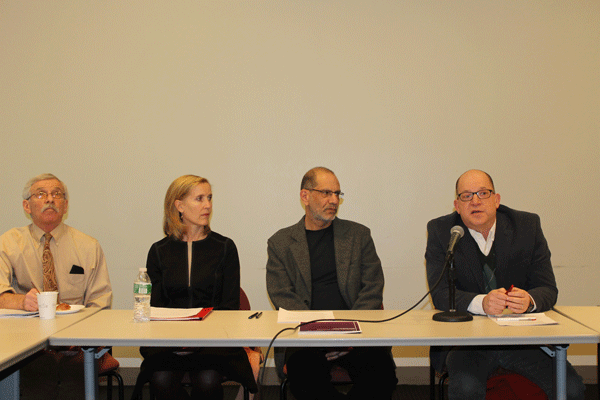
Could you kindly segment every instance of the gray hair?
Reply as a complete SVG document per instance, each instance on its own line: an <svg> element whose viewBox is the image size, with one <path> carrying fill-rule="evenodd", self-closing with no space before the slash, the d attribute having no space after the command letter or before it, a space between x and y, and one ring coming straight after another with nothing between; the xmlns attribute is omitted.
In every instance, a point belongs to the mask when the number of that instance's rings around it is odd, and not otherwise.
<svg viewBox="0 0 600 400"><path fill-rule="evenodd" d="M54 175L50 173L45 173L36 176L27 181L23 190L22 196L24 200L28 200L32 195L31 191L31 187L36 183L40 181L54 179L60 182L64 190L65 199L68 199L68 191L66 185L59 179Z"/></svg>

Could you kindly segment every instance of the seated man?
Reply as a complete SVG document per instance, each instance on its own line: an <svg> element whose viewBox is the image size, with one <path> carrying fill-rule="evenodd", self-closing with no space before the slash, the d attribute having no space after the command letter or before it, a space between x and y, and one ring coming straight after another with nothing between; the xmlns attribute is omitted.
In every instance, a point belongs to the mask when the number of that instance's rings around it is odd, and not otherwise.
<svg viewBox="0 0 600 400"><path fill-rule="evenodd" d="M496 193L492 179L487 173L477 170L470 170L461 175L456 183L455 212L430 221L427 226L428 238L425 257L429 286L433 287L442 274L451 228L456 225L463 226L465 233L455 248L454 263L456 270L456 310L481 315L502 313L506 308L514 313L541 312L549 310L556 302L558 293L550 259L550 253L537 215L511 209L500 205L500 195ZM536 346L465 346L467 347L431 348L431 364L440 372L445 366L449 375L448 395L450 399L485 399L487 377L500 367L520 374L538 385L549 397L553 399L553 360ZM567 399L583 399L584 386L581 378L569 363L567 373ZM431 295L436 308L447 311L449 304L447 279L443 278Z"/></svg>
<svg viewBox="0 0 600 400"><path fill-rule="evenodd" d="M68 208L68 194L66 186L52 174L42 174L29 180L23 191L23 207L34 223L27 226L9 230L0 237L0 308L9 308L36 311L38 307L36 293L43 291L58 291L58 302L91 307L110 308L112 292L107 269L102 249L96 240L61 222ZM54 349L43 353L24 367L21 374L22 399L83 398L83 364L76 361L77 350Z"/></svg>
<svg viewBox="0 0 600 400"><path fill-rule="evenodd" d="M294 310L381 309L384 282L383 271L369 229L357 223L336 218L341 197L340 185L334 173L324 167L316 167L306 173L301 184L300 198L305 207L305 216L296 224L277 232L268 240L267 289L274 307ZM350 348L323 349L286 348L287 375L292 393L296 399L390 399L397 383L395 367L390 348ZM330 371L333 364L338 364L347 370L354 384L347 396L337 391L330 382Z"/></svg>

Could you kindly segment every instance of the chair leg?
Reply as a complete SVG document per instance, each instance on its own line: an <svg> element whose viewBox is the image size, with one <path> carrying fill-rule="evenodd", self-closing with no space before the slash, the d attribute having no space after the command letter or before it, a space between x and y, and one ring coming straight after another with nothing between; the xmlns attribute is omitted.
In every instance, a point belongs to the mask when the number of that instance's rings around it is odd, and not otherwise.
<svg viewBox="0 0 600 400"><path fill-rule="evenodd" d="M112 400L112 376L107 374L106 379L107 396L107 400Z"/></svg>
<svg viewBox="0 0 600 400"><path fill-rule="evenodd" d="M280 390L280 400L287 400L287 378L284 378L281 383Z"/></svg>
<svg viewBox="0 0 600 400"><path fill-rule="evenodd" d="M431 367L430 365L430 400L435 400L435 390L436 386L435 381L435 370L432 365Z"/></svg>
<svg viewBox="0 0 600 400"><path fill-rule="evenodd" d="M118 394L119 400L124 400L124 383L122 378L120 374L116 371L112 371L105 374L107 381L107 399L110 400L112 399L112 391L113 387L112 380L113 376L117 380Z"/></svg>
<svg viewBox="0 0 600 400"><path fill-rule="evenodd" d="M440 400L444 400L444 384L449 374L445 373L440 377L439 384L439 398Z"/></svg>
<svg viewBox="0 0 600 400"><path fill-rule="evenodd" d="M117 373L116 376L118 382L118 386L119 400L125 400L124 389L124 384L123 379L121 375Z"/></svg>

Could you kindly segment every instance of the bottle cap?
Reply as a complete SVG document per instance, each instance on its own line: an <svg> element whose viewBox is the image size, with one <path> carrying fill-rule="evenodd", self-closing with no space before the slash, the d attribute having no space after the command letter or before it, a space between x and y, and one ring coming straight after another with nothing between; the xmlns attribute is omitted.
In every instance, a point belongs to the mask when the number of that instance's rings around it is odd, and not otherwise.
<svg viewBox="0 0 600 400"><path fill-rule="evenodd" d="M139 268L139 271L142 272L146 272L147 270L147 268Z"/></svg>

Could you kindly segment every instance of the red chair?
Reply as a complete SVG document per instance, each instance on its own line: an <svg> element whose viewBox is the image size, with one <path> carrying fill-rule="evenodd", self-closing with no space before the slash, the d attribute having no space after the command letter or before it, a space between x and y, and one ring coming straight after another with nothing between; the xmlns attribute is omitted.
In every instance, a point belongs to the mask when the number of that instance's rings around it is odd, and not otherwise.
<svg viewBox="0 0 600 400"><path fill-rule="evenodd" d="M501 368L499 368L493 375L488 378L486 390L486 400L548 400L548 398L543 390L534 383L521 375ZM436 372L434 368L430 366L430 394L431 400L435 400L435 382ZM444 384L449 375L445 372L439 376L439 396L440 400L444 400Z"/></svg>
<svg viewBox="0 0 600 400"><path fill-rule="evenodd" d="M107 400L112 400L113 378L117 379L118 391L118 396L119 400L124 400L124 383L122 378L118 371L120 364L112 355L112 348L108 348L108 351L103 354L98 360L98 377L106 377L107 396ZM81 364L83 367L83 360L84 356L82 351L80 349L76 356L72 360L71 362Z"/></svg>
<svg viewBox="0 0 600 400"><path fill-rule="evenodd" d="M102 357L98 360L99 368L98 377L106 377L107 396L107 400L112 400L112 396L113 378L117 379L118 391L118 396L119 400L124 400L124 383L122 378L120 374L118 373L119 363L112 355L112 349Z"/></svg>

